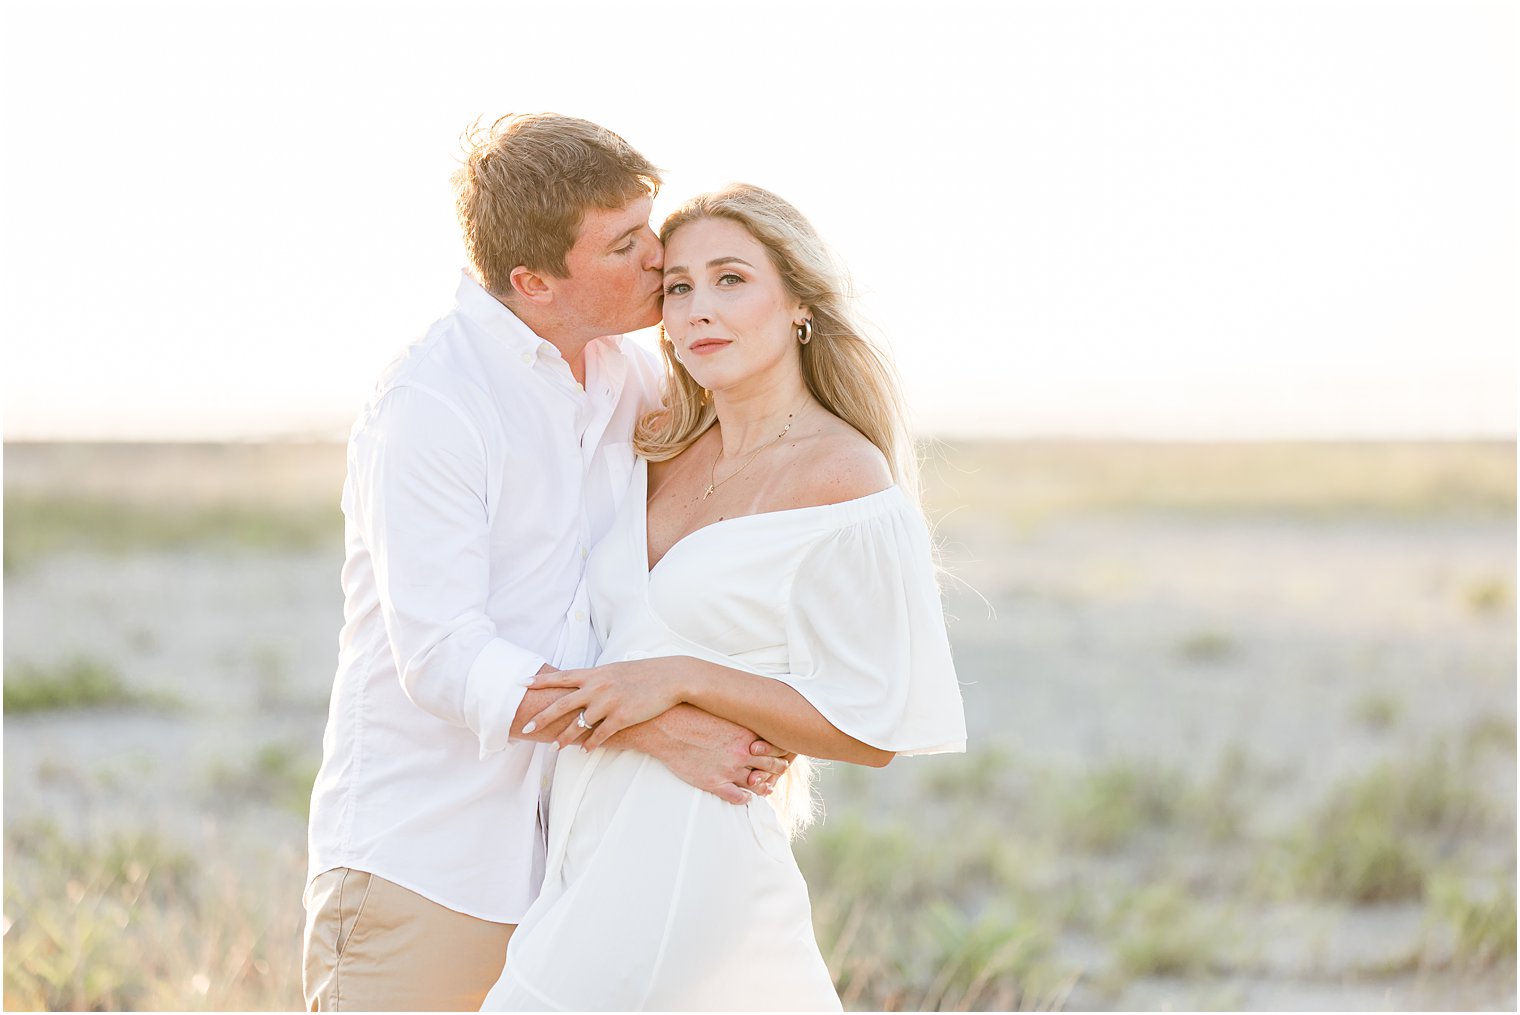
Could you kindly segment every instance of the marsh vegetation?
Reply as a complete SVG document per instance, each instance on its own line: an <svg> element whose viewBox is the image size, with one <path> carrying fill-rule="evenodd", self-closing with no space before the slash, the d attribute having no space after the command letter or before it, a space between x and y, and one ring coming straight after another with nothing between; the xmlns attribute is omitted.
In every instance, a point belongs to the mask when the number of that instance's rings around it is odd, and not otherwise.
<svg viewBox="0 0 1520 1015"><path fill-rule="evenodd" d="M985 445L933 448L925 494L944 552L947 612L967 706L972 748L965 756L901 759L882 771L828 765L820 781L828 816L795 845L812 890L817 935L848 1009L1515 1008L1515 455L1513 445ZM339 447L6 447L5 832L5 1006L10 1009L298 1008L305 807L317 759L340 617Z"/></svg>

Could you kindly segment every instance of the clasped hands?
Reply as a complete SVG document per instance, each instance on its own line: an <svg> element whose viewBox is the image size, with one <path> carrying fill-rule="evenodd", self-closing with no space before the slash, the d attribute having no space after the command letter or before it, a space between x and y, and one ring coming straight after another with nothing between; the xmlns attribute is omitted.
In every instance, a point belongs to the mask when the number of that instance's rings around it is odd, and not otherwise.
<svg viewBox="0 0 1520 1015"><path fill-rule="evenodd" d="M579 743L587 752L597 749L622 730L654 719L688 699L683 681L693 660L679 656L617 662L585 669L553 671L539 674L529 685L530 689L565 689L570 691L533 717L522 727L525 735L540 727L548 728L567 717L583 713L586 727L571 721L553 741L559 750ZM762 759L766 772L755 771L750 778L751 789L767 795L793 756L758 739L749 747L759 770Z"/></svg>
<svg viewBox="0 0 1520 1015"><path fill-rule="evenodd" d="M577 712L583 712L587 728L573 722L556 738L555 743L560 750L585 738L581 746L589 752L598 748L619 731L654 718L683 701L674 672L679 657L667 658L613 663L592 668L541 673L528 685L530 689L563 688L572 690L532 718L523 728L525 734Z"/></svg>

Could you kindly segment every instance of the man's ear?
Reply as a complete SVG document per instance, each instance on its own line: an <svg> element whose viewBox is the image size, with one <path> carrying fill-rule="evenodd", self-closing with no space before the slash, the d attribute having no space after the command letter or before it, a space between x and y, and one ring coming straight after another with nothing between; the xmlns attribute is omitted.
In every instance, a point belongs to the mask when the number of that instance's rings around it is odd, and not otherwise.
<svg viewBox="0 0 1520 1015"><path fill-rule="evenodd" d="M544 276L520 265L512 270L510 280L514 293L520 298L529 303L542 306L552 301L552 288Z"/></svg>

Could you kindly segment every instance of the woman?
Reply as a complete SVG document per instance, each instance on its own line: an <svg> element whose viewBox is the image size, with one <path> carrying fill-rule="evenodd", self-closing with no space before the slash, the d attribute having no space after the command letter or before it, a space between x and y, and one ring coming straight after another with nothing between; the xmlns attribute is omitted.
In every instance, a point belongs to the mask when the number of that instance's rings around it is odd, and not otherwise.
<svg viewBox="0 0 1520 1015"><path fill-rule="evenodd" d="M509 944L506 968L485 1009L838 1009L840 1004L813 936L807 890L790 851L789 835L812 817L807 762L799 757L768 799L734 806L684 784L650 756L601 748L607 737L684 701L736 722L791 752L879 766L896 754L964 750L964 721L935 582L928 537L913 492L913 460L891 371L862 335L845 305L842 280L811 227L792 206L758 187L738 185L692 200L665 222L664 354L670 381L664 407L643 421L635 442L641 458L624 510L589 562L594 626L604 647L599 667L546 675L535 685L574 688L532 724L578 715L559 743L587 748L560 754L551 800L549 857L543 891Z"/></svg>

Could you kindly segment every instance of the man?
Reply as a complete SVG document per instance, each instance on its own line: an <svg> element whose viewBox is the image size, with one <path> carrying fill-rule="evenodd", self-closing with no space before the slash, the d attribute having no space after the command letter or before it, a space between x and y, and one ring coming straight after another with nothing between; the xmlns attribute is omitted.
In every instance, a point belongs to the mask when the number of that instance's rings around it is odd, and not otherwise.
<svg viewBox="0 0 1520 1015"><path fill-rule="evenodd" d="M662 252L648 222L659 173L620 137L583 120L548 114L507 117L471 138L465 164L455 176L456 204L470 263L452 310L386 370L351 433L343 500L346 523L345 616L322 762L313 792L303 981L310 1010L475 1010L501 972L509 936L539 889L545 840L543 796L553 765L548 743L573 719L522 735L522 725L565 691L526 688L537 673L595 662L583 561L609 527L633 472L632 429L658 395L654 358L621 340L621 332L651 326L660 318ZM725 720L682 706L614 738L611 745L651 753L684 780L737 803L766 790L787 764L779 751Z"/></svg>

